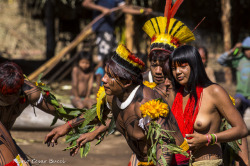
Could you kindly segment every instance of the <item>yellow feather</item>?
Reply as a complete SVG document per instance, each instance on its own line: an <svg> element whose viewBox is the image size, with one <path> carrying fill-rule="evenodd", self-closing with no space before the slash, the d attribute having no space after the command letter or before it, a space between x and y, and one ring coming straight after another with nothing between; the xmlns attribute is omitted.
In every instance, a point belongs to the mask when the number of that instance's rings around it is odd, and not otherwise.
<svg viewBox="0 0 250 166"><path fill-rule="evenodd" d="M132 54L123 44L121 44L117 47L116 52L121 58L122 58L130 63L134 66L139 67L141 70L143 67L144 66L137 64L139 63L137 63L133 61L128 58L129 55Z"/></svg>
<svg viewBox="0 0 250 166"><path fill-rule="evenodd" d="M156 17L158 22L158 26L159 24L161 34L165 33L166 29L167 19L166 17Z"/></svg>
<svg viewBox="0 0 250 166"><path fill-rule="evenodd" d="M99 120L101 121L101 116L100 118L101 114L100 111L101 113L101 107L103 99L106 97L106 94L104 90L100 95L97 101L96 108L96 112Z"/></svg>

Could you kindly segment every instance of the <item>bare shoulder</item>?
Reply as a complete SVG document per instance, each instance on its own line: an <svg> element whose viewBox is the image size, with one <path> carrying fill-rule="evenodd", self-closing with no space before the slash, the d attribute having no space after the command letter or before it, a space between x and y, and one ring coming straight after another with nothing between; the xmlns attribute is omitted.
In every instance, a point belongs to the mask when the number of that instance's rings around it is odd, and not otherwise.
<svg viewBox="0 0 250 166"><path fill-rule="evenodd" d="M225 98L223 97L228 96L228 94L224 88L217 84L213 84L205 88L204 89L204 93L208 95L214 99L216 100L220 99L218 100Z"/></svg>
<svg viewBox="0 0 250 166"><path fill-rule="evenodd" d="M153 90L150 88L146 86L143 86L143 92L144 102L145 102L155 99L162 98L162 96L158 93L156 92L158 91Z"/></svg>
<svg viewBox="0 0 250 166"><path fill-rule="evenodd" d="M74 73L78 71L78 67L76 66L74 66L72 70L72 73Z"/></svg>

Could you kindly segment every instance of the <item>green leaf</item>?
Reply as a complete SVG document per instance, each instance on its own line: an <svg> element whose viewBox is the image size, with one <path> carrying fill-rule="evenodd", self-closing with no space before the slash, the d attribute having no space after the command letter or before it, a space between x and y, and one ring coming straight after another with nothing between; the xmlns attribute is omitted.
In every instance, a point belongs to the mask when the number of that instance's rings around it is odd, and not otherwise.
<svg viewBox="0 0 250 166"><path fill-rule="evenodd" d="M41 82L41 79L43 75L43 73L39 74L39 75L36 82L39 83Z"/></svg>
<svg viewBox="0 0 250 166"><path fill-rule="evenodd" d="M57 100L55 99L51 99L50 102L51 104L57 107L59 107L59 104Z"/></svg>
<svg viewBox="0 0 250 166"><path fill-rule="evenodd" d="M84 149L86 148L82 147L80 149L80 153L81 159L83 157Z"/></svg>
<svg viewBox="0 0 250 166"><path fill-rule="evenodd" d="M167 166L168 165L165 158L161 155L161 160L164 166Z"/></svg>
<svg viewBox="0 0 250 166"><path fill-rule="evenodd" d="M71 111L67 114L74 117L76 117L82 114L82 112L78 110L76 111ZM66 111L68 112L67 109Z"/></svg>
<svg viewBox="0 0 250 166"><path fill-rule="evenodd" d="M65 151L76 147L77 145L76 146L76 141L73 141L71 146L64 149L63 151Z"/></svg>
<svg viewBox="0 0 250 166"><path fill-rule="evenodd" d="M103 141L103 140L106 133L104 133L106 132L102 133L97 143L95 144L98 145Z"/></svg>
<svg viewBox="0 0 250 166"><path fill-rule="evenodd" d="M67 113L64 109L63 107L59 107L61 108L57 108L57 110L59 113L60 114L67 115Z"/></svg>
<svg viewBox="0 0 250 166"><path fill-rule="evenodd" d="M147 138L148 140L151 134L152 129L152 125L149 125L148 136L147 134Z"/></svg>
<svg viewBox="0 0 250 166"><path fill-rule="evenodd" d="M85 153L83 153L85 157L86 157L89 152L90 148L90 142L87 142L85 145L84 152Z"/></svg>
<svg viewBox="0 0 250 166"><path fill-rule="evenodd" d="M108 135L112 134L113 133L114 133L116 125L115 124L114 116L111 120L108 130Z"/></svg>
<svg viewBox="0 0 250 166"><path fill-rule="evenodd" d="M233 141L231 142L227 142L227 143L237 154L240 150L241 152L241 150L237 143L235 142L237 141Z"/></svg>
<svg viewBox="0 0 250 166"><path fill-rule="evenodd" d="M70 137L71 138L66 139L66 143L67 143L77 140L80 136L80 134L75 134Z"/></svg>
<svg viewBox="0 0 250 166"><path fill-rule="evenodd" d="M95 109L91 109L87 111L86 112L84 115L85 120L84 121L82 125L80 126L82 127L87 126L85 125L89 124L89 122L91 122L94 118L95 120L96 115L97 117L96 110Z"/></svg>
<svg viewBox="0 0 250 166"><path fill-rule="evenodd" d="M238 139L237 141L239 145L242 145L242 139Z"/></svg>
<svg viewBox="0 0 250 166"><path fill-rule="evenodd" d="M51 126L55 125L58 119L58 115L55 115L52 122L50 126Z"/></svg>
<svg viewBox="0 0 250 166"><path fill-rule="evenodd" d="M51 88L47 86L42 85L39 86L42 90L47 91L51 91Z"/></svg>

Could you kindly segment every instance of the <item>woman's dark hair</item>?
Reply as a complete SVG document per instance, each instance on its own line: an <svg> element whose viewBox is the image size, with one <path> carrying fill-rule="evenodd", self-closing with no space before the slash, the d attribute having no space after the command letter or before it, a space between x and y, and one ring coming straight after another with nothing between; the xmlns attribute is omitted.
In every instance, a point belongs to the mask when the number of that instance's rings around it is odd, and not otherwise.
<svg viewBox="0 0 250 166"><path fill-rule="evenodd" d="M159 60L160 61L164 61L168 59L170 55L167 51L161 50L152 50L149 55L149 58L150 62L153 61Z"/></svg>
<svg viewBox="0 0 250 166"><path fill-rule="evenodd" d="M18 93L18 92L21 88L24 83L24 78L22 70L18 65L12 62L6 62L1 64L0 65L0 93L4 95L8 95Z"/></svg>
<svg viewBox="0 0 250 166"><path fill-rule="evenodd" d="M170 73L172 77L172 82L175 89L177 92L181 85L174 79L172 71L172 64L179 64L188 63L191 69L190 76L188 82L188 91L189 89L191 95L194 95L196 101L197 101L196 86L206 87L212 84L213 84L207 75L201 59L201 57L198 51L195 47L188 45L184 45L174 50L170 57L169 62L170 69Z"/></svg>
<svg viewBox="0 0 250 166"><path fill-rule="evenodd" d="M80 60L85 59L89 61L90 63L90 69L89 67L90 71L93 67L93 63L92 54L90 52L84 51L80 51L78 54L77 59L77 63L76 63L78 67L78 64Z"/></svg>
<svg viewBox="0 0 250 166"><path fill-rule="evenodd" d="M124 80L132 80L133 83L137 84L141 84L143 79L141 73L138 77L138 75L135 75L131 73L127 70L126 70L120 66L111 59L107 61L106 66L107 68L113 72L114 76L118 77L121 81Z"/></svg>

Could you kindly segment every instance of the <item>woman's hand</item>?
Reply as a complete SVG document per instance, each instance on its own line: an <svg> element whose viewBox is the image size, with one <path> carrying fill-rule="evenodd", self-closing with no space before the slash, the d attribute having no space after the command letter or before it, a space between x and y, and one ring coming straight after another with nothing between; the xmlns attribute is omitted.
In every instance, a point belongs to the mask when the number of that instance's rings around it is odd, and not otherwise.
<svg viewBox="0 0 250 166"><path fill-rule="evenodd" d="M201 134L197 133L192 133L194 134L186 134L186 137L192 137L192 138L187 140L187 142L190 148L190 150L196 150L205 145L206 145L207 141L208 143L206 135Z"/></svg>

